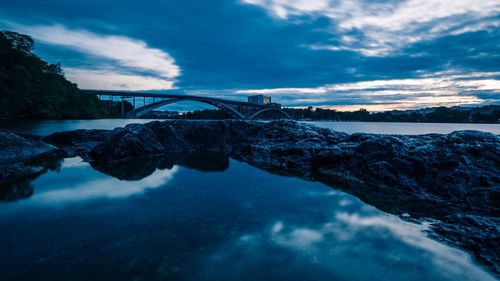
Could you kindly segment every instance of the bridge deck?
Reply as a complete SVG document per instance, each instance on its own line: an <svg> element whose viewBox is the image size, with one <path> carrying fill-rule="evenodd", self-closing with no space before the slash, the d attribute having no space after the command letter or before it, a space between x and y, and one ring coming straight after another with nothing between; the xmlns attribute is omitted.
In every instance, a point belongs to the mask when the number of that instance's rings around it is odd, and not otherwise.
<svg viewBox="0 0 500 281"><path fill-rule="evenodd" d="M208 101L217 103L221 103L234 105L254 107L263 108L273 108L273 105L268 105L258 104L240 101L229 100L225 99L208 97L188 95L176 94L162 94L150 93L128 92L113 91L101 90L81 90L82 93L99 95L114 96L130 98L137 97L161 98L164 99L175 99L193 101Z"/></svg>

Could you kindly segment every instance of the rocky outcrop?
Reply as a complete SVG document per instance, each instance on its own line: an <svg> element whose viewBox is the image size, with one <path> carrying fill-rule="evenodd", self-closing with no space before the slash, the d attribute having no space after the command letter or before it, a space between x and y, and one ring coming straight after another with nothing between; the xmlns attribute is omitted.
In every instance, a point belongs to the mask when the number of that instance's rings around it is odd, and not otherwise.
<svg viewBox="0 0 500 281"><path fill-rule="evenodd" d="M178 121L160 122L156 121L145 124L130 124L123 128L118 128L112 131L110 136L103 141L94 146L88 153L91 162L113 162L147 156L157 156L169 152L217 151L230 152L233 146L239 144L248 132L248 128L256 126L254 123L234 121L225 121L221 122L213 121ZM54 134L47 138L55 139Z"/></svg>
<svg viewBox="0 0 500 281"><path fill-rule="evenodd" d="M66 157L73 157L77 155L81 156L85 159L88 159L87 154L93 147L107 139L113 132L109 130L77 130L71 131L57 132L43 138L44 141L60 148L64 153Z"/></svg>
<svg viewBox="0 0 500 281"><path fill-rule="evenodd" d="M39 155L49 153L55 151L57 148L42 141L33 137L24 137L18 134L8 131L4 130L0 130L0 165L16 163L20 162L25 161Z"/></svg>
<svg viewBox="0 0 500 281"><path fill-rule="evenodd" d="M166 163L164 159L187 152L208 153L222 153L255 166L275 173L300 177L309 180L316 180L355 195L368 203L393 214L409 213L413 219L427 218L435 221L433 235L445 241L469 249L480 260L498 272L500 261L499 247L494 247L500 238L497 216L500 212L500 137L489 133L474 131L460 131L445 135L434 134L415 136L360 134L347 134L289 121L271 122L267 123L229 120L219 121L157 121L144 124L133 124L110 131L103 130L63 132L47 136L45 140L64 149L68 155L79 155L91 163L93 167L111 175L124 179L142 178ZM137 163L136 158L149 159Z"/></svg>
<svg viewBox="0 0 500 281"><path fill-rule="evenodd" d="M363 198L361 193L386 197L394 194L398 197L407 196L409 200L427 202L437 206L443 205L449 208L466 209L471 212L491 215L499 213L500 183L500 137L489 133L474 131L460 131L445 135L434 134L415 136L362 134L351 135L313 126L289 121L269 122L226 121L178 121L152 122L145 124L133 124L110 131L101 130L64 132L46 136L45 140L78 154L94 164L113 163L143 157L158 156L175 152L224 152L235 158L277 173L324 181L335 186L339 186ZM362 184L375 187L369 191L358 187Z"/></svg>
<svg viewBox="0 0 500 281"><path fill-rule="evenodd" d="M44 168L40 166L34 165L34 159L38 157L58 154L59 150L55 147L42 141L36 137L28 136L23 136L4 130L0 130L0 183L13 182L28 176L34 175L42 172ZM26 163L33 160L33 164L29 165Z"/></svg>

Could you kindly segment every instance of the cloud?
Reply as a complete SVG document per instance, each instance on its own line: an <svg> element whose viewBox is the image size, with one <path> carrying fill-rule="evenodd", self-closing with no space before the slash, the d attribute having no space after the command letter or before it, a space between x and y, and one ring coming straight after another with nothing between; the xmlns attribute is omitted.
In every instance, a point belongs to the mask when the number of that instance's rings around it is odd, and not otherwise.
<svg viewBox="0 0 500 281"><path fill-rule="evenodd" d="M264 94L271 95L275 101L280 102L287 106L321 106L344 110L356 110L362 107L371 110L409 109L436 106L472 105L498 101L498 99L486 100L480 97L487 93L493 96L500 94L500 81L496 78L500 73L496 72L474 73L456 73L448 71L441 73L426 73L416 78L363 81L350 83L330 84L322 86L309 88L287 88L253 89L237 90L237 94Z"/></svg>
<svg viewBox="0 0 500 281"><path fill-rule="evenodd" d="M294 1L274 0L241 0L245 3L260 6L281 20L289 20L295 17L326 17L332 22L331 33L335 33L340 38L334 38L336 42L328 44L313 44L309 46L313 49L320 49L336 51L348 50L360 53L366 56L384 56L395 52L407 46L418 42L425 41L448 35L454 35L481 30L493 30L500 25L500 20L494 17L500 13L500 3L496 0L485 0L481 1L469 0L446 1L434 0L380 1L352 0L341 0L337 1L321 0L298 0Z"/></svg>
<svg viewBox="0 0 500 281"><path fill-rule="evenodd" d="M10 24L16 31L30 35L37 41L46 44L66 48L86 55L88 60L96 63L93 69L83 68L64 68L69 78L84 88L103 88L106 83L113 89L122 90L135 90L168 89L173 88L176 78L180 76L181 70L170 55L162 50L150 47L143 41L123 36L98 34L82 29L70 29L62 25L37 25L31 26L15 24Z"/></svg>
<svg viewBox="0 0 500 281"><path fill-rule="evenodd" d="M133 3L114 0L106 1L66 1L54 3L26 0L21 10L17 2L7 1L0 9L2 28L13 29L5 21L22 24L26 33L45 37L46 41L37 39L36 54L50 62L60 61L70 79L83 88L108 88L138 90L159 90L175 88L193 94L212 95L243 100L252 92L272 95L274 100L288 106L320 106L353 109L364 107L374 110L421 107L426 105L433 96L440 105L491 103L499 101L495 81L479 81L483 87L466 83L464 90L458 89L455 82L449 88L417 87L399 89L394 85L386 89L332 90L332 85L360 87L366 85L354 83L366 81L394 81L416 79L418 83L426 83L422 78L435 78L438 71L460 70L464 75L499 71L500 17L497 1L377 0L222 0L214 4L206 0L188 4L180 0L162 1L139 7ZM463 78L471 80L495 80L499 77L481 77ZM101 13L117 6L120 13ZM139 50L145 57L135 55L132 49ZM112 47L122 41L125 48Z"/></svg>
<svg viewBox="0 0 500 281"><path fill-rule="evenodd" d="M65 67L64 71L68 79L78 84L83 88L94 89L100 89L104 88L116 90L135 90L139 91L143 90L162 89L172 89L174 86L174 82L170 80L161 79L153 77L135 75L120 73L113 70L93 70L77 68L71 68Z"/></svg>

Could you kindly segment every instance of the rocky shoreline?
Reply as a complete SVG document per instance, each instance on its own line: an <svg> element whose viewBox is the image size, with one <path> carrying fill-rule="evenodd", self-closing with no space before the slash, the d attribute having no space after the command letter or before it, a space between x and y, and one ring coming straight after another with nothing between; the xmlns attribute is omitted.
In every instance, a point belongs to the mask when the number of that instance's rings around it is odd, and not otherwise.
<svg viewBox="0 0 500 281"><path fill-rule="evenodd" d="M0 130L0 183L13 185L22 178L36 175L50 168L39 159L80 156L98 170L119 178L130 180L146 176L151 170L135 167L141 173L132 174L125 164L140 158L149 158L154 171L155 165L169 165L167 159L190 164L194 160L178 158L179 154L187 152L206 153L223 153L233 158L271 172L321 182L354 195L366 202L386 212L398 215L409 214L413 220L433 220L431 235L438 239L463 248L473 253L477 259L498 274L500 270L500 191L500 137L490 133L474 131L458 131L447 135L433 134L414 136L362 134L347 134L289 121L280 121L267 123L231 120L218 121L156 121L144 124L132 124L112 130L81 130L55 133L42 138L16 134L8 131ZM18 186L15 190L23 195L22 187Z"/></svg>

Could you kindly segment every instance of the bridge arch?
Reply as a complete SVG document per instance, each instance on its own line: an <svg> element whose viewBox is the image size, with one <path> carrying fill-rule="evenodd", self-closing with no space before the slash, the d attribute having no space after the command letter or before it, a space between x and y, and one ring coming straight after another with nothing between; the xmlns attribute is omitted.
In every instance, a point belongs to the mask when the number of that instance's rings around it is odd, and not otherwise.
<svg viewBox="0 0 500 281"><path fill-rule="evenodd" d="M289 119L292 119L290 115L281 109L279 108L264 108L252 114L248 119L254 119L254 118L262 113L269 111L276 111L281 113Z"/></svg>
<svg viewBox="0 0 500 281"><path fill-rule="evenodd" d="M134 116L139 117L157 108L170 104L178 102L187 101L191 101L203 103L211 105L220 109L226 110L237 119L245 119L245 116L232 107L225 104L201 99L197 99L171 98L172 99L163 100L146 105L135 109L131 112Z"/></svg>

